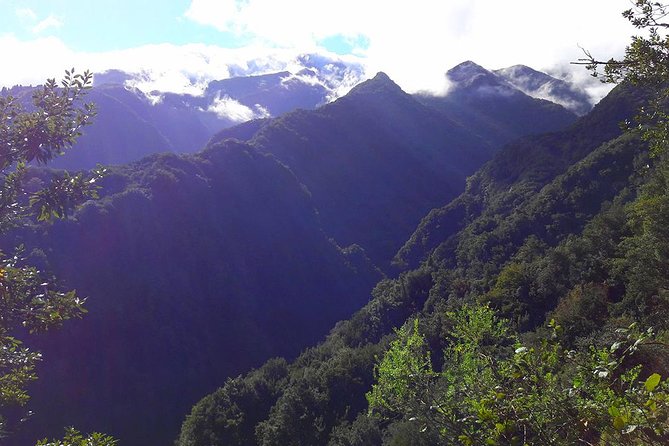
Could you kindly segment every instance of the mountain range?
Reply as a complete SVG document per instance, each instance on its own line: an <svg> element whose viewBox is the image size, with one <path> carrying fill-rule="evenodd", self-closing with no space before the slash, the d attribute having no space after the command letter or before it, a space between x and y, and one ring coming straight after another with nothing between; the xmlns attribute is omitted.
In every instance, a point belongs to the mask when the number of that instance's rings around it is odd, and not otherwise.
<svg viewBox="0 0 669 446"><path fill-rule="evenodd" d="M294 74L286 71L264 75L236 77L218 81L211 81L200 96L187 94L144 92L128 86L127 80L122 83L115 82L128 77L118 73L114 76L100 76L88 99L98 105L97 123L86 130L75 146L62 157L55 161L53 167L72 169L85 169L94 167L97 163L106 164L120 164L137 160L149 154L162 152L191 153L200 150L217 131L256 118L276 116L297 108L312 109L327 102L335 92L335 82L321 75L314 69L306 69ZM349 70L342 73L339 82L343 82L343 78L350 75Z"/></svg>
<svg viewBox="0 0 669 446"><path fill-rule="evenodd" d="M94 168L98 164L121 164L138 160L144 156L159 152L192 153L200 149L219 131L252 120L278 116L297 109L312 110L339 97L364 78L362 68L354 64L321 59L307 54L300 59L300 69L294 72L286 71L254 75L241 74L226 79L209 81L198 94L175 93L143 90L147 85L142 75L113 70L95 75L95 86L88 98L98 106L95 125L88 127L72 149L54 161L52 167L73 170ZM476 88L480 97L485 91L474 80L482 76L494 83L498 93L525 98L526 105L532 104L530 98L550 100L579 115L590 109L591 105L586 94L574 85L524 66L516 66L491 72L469 61L450 70L446 75L454 87L446 97L423 95L415 96L424 102L444 108L449 117L466 127L479 126L479 133L493 146L530 132L540 132L551 128L536 121L546 117L546 113L534 114L532 105L524 116L518 116L517 103L508 110L489 110L484 101L473 107L471 93ZM27 103L32 90L27 87L15 87L2 93L25 97ZM500 118L510 113L506 122L500 125ZM483 110L494 116L476 116Z"/></svg>
<svg viewBox="0 0 669 446"><path fill-rule="evenodd" d="M468 62L447 73L454 86L450 96L407 95L383 72L355 87L347 95L313 110L302 109L246 122L214 135L204 150L194 154L155 154L128 165L112 166L101 183L100 199L87 203L71 218L18 231L2 244L23 244L33 263L62 279L64 284L88 296L89 314L52 335L31 340L47 357L32 390L34 414L17 438L28 441L57 433L65 425L109 432L128 445L167 444L177 436L180 420L196 400L236 375L277 355L292 359L326 335L331 326L365 307L341 326L316 350L300 357L290 370L314 363L331 365L328 351L358 319L369 325L344 342L347 347L361 346L354 361L331 368L335 386L337 369L368 365L380 348L374 343L362 346L402 321L408 311L418 311L432 286L429 273L409 271L469 222L471 209L460 207L445 221L435 218L449 210L479 184L465 179L493 157L482 172L492 171L507 159L536 160L539 167L510 169L518 175L541 168L565 169L620 130L601 114L626 115L629 111L613 99L578 121L574 113L557 104L528 96L499 75ZM197 139L209 113L176 95L165 95L160 103L172 105L158 108L119 83L107 83L92 89L91 99L100 103L99 138L130 148L141 138L145 147ZM245 383L263 373L275 374L270 396L257 402L266 408L238 422L238 429L255 429L250 420L264 421L269 410L286 417L304 389L284 390L289 365L285 361L271 362L239 382ZM211 97L229 97L256 103L259 84L278 94L276 107L269 100L261 107L279 114L280 88L286 73L210 83ZM324 428L312 444L321 444L336 422L358 414L360 391L351 393L357 403L346 402L349 384L362 389L370 379L362 375L351 383L342 382L342 394L333 419L307 420ZM181 432L181 444L210 444L189 440L212 428L194 414ZM225 397L223 403L211 396L195 408L193 414L210 411L207 404L247 404ZM296 80L296 89L315 102L314 88ZM38 183L58 172L35 168L33 182ZM121 124L129 141L122 142L108 122ZM570 138L582 142L578 150L556 143ZM118 115L118 121L102 116L104 103ZM404 269L400 278L381 281L370 295L375 283ZM506 142L524 136L523 142L500 149ZM110 73L112 80L124 80L123 73ZM555 158L545 167L544 152ZM556 132L548 136L529 136L547 131ZM534 146L546 149L528 156ZM158 123L172 129L156 131Z"/></svg>
<svg viewBox="0 0 669 446"><path fill-rule="evenodd" d="M571 330L567 343L577 350L579 335L582 343L602 335L604 344L613 328L606 329L607 318L622 318L631 313L665 327L655 314L663 305L646 296L648 307L638 307L639 282L663 273L647 270L645 279L640 276L630 225L634 223L636 192L648 178L637 170L645 162L639 135L621 133L618 123L633 116L650 93L627 86L619 86L587 115L561 131L523 138L504 147L468 180L465 191L448 204L429 212L395 258L403 272L376 285L369 303L350 318L337 324L323 342L291 361L273 359L245 375L229 379L217 391L203 398L186 418L177 444L181 446L216 445L426 445L439 444L438 433L401 416L383 419L367 415L366 395L379 372L375 365L396 335L394 329L418 319L436 369L443 366L442 353L448 346L452 311L464 302L484 302L515 323L529 338L540 335L543 322L554 317ZM587 289L605 290L595 305Z"/></svg>

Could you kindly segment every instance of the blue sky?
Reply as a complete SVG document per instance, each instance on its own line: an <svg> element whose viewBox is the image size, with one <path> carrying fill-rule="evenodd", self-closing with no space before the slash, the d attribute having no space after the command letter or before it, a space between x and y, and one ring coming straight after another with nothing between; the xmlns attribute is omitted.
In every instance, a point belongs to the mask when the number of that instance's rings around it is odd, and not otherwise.
<svg viewBox="0 0 669 446"><path fill-rule="evenodd" d="M42 35L56 36L72 50L86 52L111 51L138 47L142 45L168 43L179 45L194 43L214 45L226 48L239 48L253 42L253 34L244 32L238 33L218 29L188 19L185 15L191 4L190 0L155 1L101 0L36 0L20 1L0 0L0 30L26 40ZM349 54L356 48L366 46L366 37L358 35L352 38L335 33L319 39L318 44L324 48L337 54Z"/></svg>
<svg viewBox="0 0 669 446"><path fill-rule="evenodd" d="M581 56L579 45L603 57L620 55L632 30L619 13L630 5L627 0L348 0L0 0L0 58L17 61L0 69L0 85L35 82L47 76L57 76L65 67L74 66L96 70L116 68L143 73L161 88L174 90L188 80L228 77L230 63L266 71L293 67L299 53L320 53L335 57L339 56L365 64L370 76L382 69L408 91L442 88L444 71L468 58L491 69L522 63L538 69L567 72L580 79L587 79L587 73L575 71L568 63Z"/></svg>
<svg viewBox="0 0 669 446"><path fill-rule="evenodd" d="M26 40L42 35L50 35L58 37L69 47L76 51L89 52L119 50L150 44L164 43L183 44L199 42L227 47L236 47L245 45L244 39L194 22L183 17L190 4L188 0L151 1L143 0L36 0L18 1L0 0L0 29ZM44 23L44 29L37 28L40 23Z"/></svg>

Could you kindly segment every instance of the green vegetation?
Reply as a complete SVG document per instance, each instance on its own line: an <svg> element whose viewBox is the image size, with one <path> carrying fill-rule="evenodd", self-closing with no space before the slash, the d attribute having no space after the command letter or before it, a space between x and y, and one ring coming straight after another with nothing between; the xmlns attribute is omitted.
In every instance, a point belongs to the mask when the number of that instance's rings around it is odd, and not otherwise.
<svg viewBox="0 0 669 446"><path fill-rule="evenodd" d="M359 247L339 248L323 231L308 193L284 165L244 143L226 141L195 155L157 154L131 166L111 166L100 182L100 199L85 203L71 218L31 228L20 233L28 255L48 265L65 284L88 296L86 317L45 339L35 339L35 344L49 358L64 358L54 363L45 361L40 380L33 387L31 406L35 413L28 422L36 433L26 432L24 443L30 444L46 433L54 437L61 427L73 423L83 431L104 430L124 444L165 444L177 435L181 419L196 399L214 390L226 380L279 354L293 359L307 345L317 343L338 320L348 317L368 300L369 290L382 277ZM90 391L81 392L83 382ZM47 383L59 383L55 389Z"/></svg>
<svg viewBox="0 0 669 446"><path fill-rule="evenodd" d="M503 222L492 225L496 249L489 250L476 242L460 265L491 259L478 267L489 279L470 296L488 302L516 323L500 320L490 307L463 305L447 315L453 328L448 331L442 369L437 373L429 365L417 370L396 358L427 347L418 331L408 332L404 327L379 364L376 383L368 394L371 412L380 412L389 420L393 415L416 422L423 431L436 431L444 444L666 444L669 439L669 389L667 381L669 350L667 342L667 264L667 184L666 117L664 111L667 40L657 34L667 10L662 4L641 0L623 14L639 28L650 28L650 38L634 38L623 61L606 62L606 79L659 91L637 117L639 138L649 143L652 161L644 161L643 152L638 155L636 175L576 236L572 227L582 209L573 209L568 214L551 212L551 225L537 231L518 249ZM560 189L570 192L563 204L578 203L591 193L568 181L568 172ZM534 327L551 307L553 317L547 327L524 333L515 332L517 328ZM557 302L548 300L542 290L547 284L564 296ZM480 238L475 231L458 246L458 251ZM546 193L550 185L541 189L542 213L546 214ZM515 254L499 247L505 240ZM563 216L572 220L568 226L561 222ZM409 372L412 380L397 379ZM591 61L590 68L595 69L600 62ZM515 220L522 223L528 216L519 216ZM554 249L544 247L559 240ZM658 337L654 337L654 326L660 329ZM418 395L407 390L421 389ZM479 233L491 235L488 228ZM650 327L641 332L638 325ZM499 270L495 264L506 264ZM658 70L649 69L658 63Z"/></svg>
<svg viewBox="0 0 669 446"><path fill-rule="evenodd" d="M638 132L649 144L649 151L653 156L666 152L669 133L669 115L666 108L669 91L666 80L669 76L669 37L666 32L669 26L666 20L669 10L669 5L663 2L650 0L634 0L631 7L623 12L623 16L635 27L642 31L642 35L632 37L631 43L627 46L624 57L620 60L612 59L605 61L596 60L589 52L585 51L586 57L579 62L587 66L595 77L600 77L604 82L615 83L627 82L631 85L654 88L657 94L646 106L641 109L635 119L626 123L629 129ZM603 66L603 74L597 70Z"/></svg>
<svg viewBox="0 0 669 446"><path fill-rule="evenodd" d="M639 352L658 344L651 331L639 332L635 324L614 331L611 345L586 349L566 349L558 342L562 327L552 322L543 333L521 343L508 320L498 319L490 307L466 305L447 315L452 324L442 370L436 373L431 366L426 342L417 330L417 320L412 331L402 328L377 368L377 382L367 396L372 414L378 413L387 418L400 417L417 425L421 432L429 431L438 432L442 444L481 445L532 445L617 444L662 445L669 441L669 382L656 373L651 374L640 365L632 366Z"/></svg>
<svg viewBox="0 0 669 446"><path fill-rule="evenodd" d="M228 385L216 392L217 398L202 399L184 423L179 445L208 444L196 439L205 431L211 444L254 444L273 445L438 444L448 437L456 444L481 444L490 439L503 444L559 444L556 435L565 443L580 438L606 442L663 441L665 383L649 391L644 383L657 372L665 380L669 371L664 342L667 319L664 274L667 258L661 250L669 243L662 224L664 172L656 160L645 173L638 168L648 163L635 136L626 134L600 146L543 184L523 170L518 181L496 186L507 179L490 177L495 163L509 155L504 152L470 182L470 189L458 199L470 205L465 221L446 229L463 228L444 237L419 267L376 285L371 302L349 320L337 324L326 341L287 366L287 375L266 391L272 397L255 403L253 417L231 409L242 407ZM368 418L364 394L373 388L375 356L380 358L371 403L382 409ZM657 414L630 410L636 403L659 407ZM489 193L477 207L475 189L484 183ZM221 413L214 425L199 413ZM655 340L636 327L655 327ZM251 386L255 372L236 380ZM567 433L560 430L566 422L581 427ZM544 321L554 319L561 329L544 327ZM592 375L599 366L607 366L606 376ZM232 440L244 425L244 442ZM589 429L574 423L587 415ZM555 408L566 408L553 419L549 413ZM433 413L428 408L443 405L443 412ZM237 426L229 417L233 414L244 422ZM471 397L467 406L460 403L465 394ZM495 399L497 386L506 397ZM566 145L562 157L573 158ZM420 319L418 335L413 319ZM479 410L487 428L480 426ZM395 335L392 327L405 326ZM576 385L581 390L569 396ZM574 150L588 151L575 144ZM390 346L390 355L381 354Z"/></svg>
<svg viewBox="0 0 669 446"><path fill-rule="evenodd" d="M77 74L68 70L59 86L52 78L33 94L33 108L28 112L14 97L0 97L0 165L2 180L0 187L0 233L23 226L31 218L44 221L64 217L85 200L97 196L96 181L103 171L94 171L91 175L62 173L37 186L29 180L27 163L45 164L71 146L79 135L81 128L89 124L94 114L93 106L87 103L81 104L82 97L91 86L92 78L90 73ZM29 399L26 386L37 378L36 365L41 359L41 354L26 347L19 337L28 333L44 332L68 319L80 317L84 313L83 300L74 291L62 292L55 278L27 263L22 247L18 246L11 255L0 253L0 437L11 435L23 414L23 408ZM71 430L63 443L69 445L84 444L84 439ZM112 445L111 439L95 434L90 439L97 445Z"/></svg>
<svg viewBox="0 0 669 446"><path fill-rule="evenodd" d="M494 147L479 145L480 139L407 94L382 74L336 102L315 111L298 111L263 123L250 141L216 141L196 155L159 154L127 166L112 166L100 183L100 199L86 204L68 219L32 227L17 233L29 256L46 265L69 286L88 296L88 317L38 345L46 355L68 359L44 365L41 380L34 387L32 406L36 413L28 422L51 435L72 419L81 429L98 429L97 419L104 420L103 430L112 433L126 444L166 443L176 436L181 419L195 399L212 391L226 380L279 354L293 360L305 347L322 340L332 326L362 307L369 299L370 290L383 276L370 260L386 264L426 210L463 190L465 175L486 160ZM294 392L271 415L277 419L263 425L262 436L273 438L300 399L324 402L324 396ZM263 420L259 412L244 419L257 420L248 432L255 433L255 425ZM359 412L366 406L362 386L359 390ZM56 394L42 382L59 382ZM565 121L546 119L555 128ZM95 391L80 392L82 382Z"/></svg>
<svg viewBox="0 0 669 446"><path fill-rule="evenodd" d="M39 441L36 446L115 446L118 442L113 438L103 434L95 433L85 436L75 429L73 428L68 428L64 437L58 440L55 439L50 441L46 439Z"/></svg>

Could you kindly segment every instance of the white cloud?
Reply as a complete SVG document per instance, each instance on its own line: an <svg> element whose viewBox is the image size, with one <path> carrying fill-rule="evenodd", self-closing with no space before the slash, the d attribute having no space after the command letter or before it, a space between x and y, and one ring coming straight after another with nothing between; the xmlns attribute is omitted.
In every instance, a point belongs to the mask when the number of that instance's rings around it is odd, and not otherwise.
<svg viewBox="0 0 669 446"><path fill-rule="evenodd" d="M80 70L87 69L99 73L112 69L120 69L134 76L128 85L149 93L153 91L200 95L210 80L226 79L234 76L271 73L284 70L296 73L308 66L317 66L329 89L333 92L333 98L348 90L365 75L361 68L357 71L343 71L330 62L342 59L326 52L314 57L305 57L294 49L280 49L255 46L236 49L229 49L200 44L180 45L165 44L144 46L131 49L99 53L74 52L56 37L37 38L29 41L22 40L10 34L0 35L0 59L16 61L5 66L0 74L0 86L10 86L18 84L39 84L49 77L61 78L65 70L73 66ZM360 59L353 57L342 58L352 64L361 64ZM155 99L160 95L152 95Z"/></svg>
<svg viewBox="0 0 669 446"><path fill-rule="evenodd" d="M563 66L556 66L548 68L545 71L553 76L575 84L581 87L591 99L591 103L595 103L609 93L614 86L613 84L603 83L599 79L593 78L589 72L579 65L565 65Z"/></svg>
<svg viewBox="0 0 669 446"><path fill-rule="evenodd" d="M63 26L63 22L54 15L50 15L40 21L38 16L31 8L15 8L15 14L21 23L23 25L34 34L39 34L49 29L57 29Z"/></svg>
<svg viewBox="0 0 669 446"><path fill-rule="evenodd" d="M372 71L385 71L404 88L410 91L425 89L440 91L445 87L443 72L463 60L473 60L486 67L499 68L521 63L540 69L552 68L556 63L567 64L581 56L578 44L606 57L619 55L633 30L621 16L621 11L629 7L629 0L563 0L559 3L542 0L512 0L504 2L497 0L365 0L339 0L335 2L320 0L193 0L184 16L198 23L221 30L254 37L260 42L296 48L313 46L326 36L365 36L370 46L362 51Z"/></svg>
<svg viewBox="0 0 669 446"><path fill-rule="evenodd" d="M43 83L46 78L62 77L65 69L74 66L83 69L84 65L81 64L81 57L71 50L58 39L54 37L45 37L27 41L18 39L12 34L0 35L0 59L13 62L4 64L0 77L0 85L9 86L18 84L29 85L35 85Z"/></svg>
<svg viewBox="0 0 669 446"><path fill-rule="evenodd" d="M202 93L208 82L243 75L254 75L286 71L296 73L303 69L309 62L304 60L299 53L291 49L277 49L258 47L251 47L235 49L228 49L206 45L187 45L179 46L168 44L146 46L133 49L106 53L102 55L87 55L87 66L97 73L113 67L137 75L130 85L148 93L152 90L198 95ZM351 83L351 73L339 73L340 81L334 81L337 73L322 69L325 78L332 78L330 89L339 88L341 83ZM359 63L356 58L346 58L350 63ZM325 57L337 59L335 55L326 54ZM178 65L173 64L175 60L179 61ZM361 78L358 74L356 82Z"/></svg>
<svg viewBox="0 0 669 446"><path fill-rule="evenodd" d="M16 16L21 20L26 21L33 21L37 20L37 16L33 10L29 8L17 8L15 11Z"/></svg>
<svg viewBox="0 0 669 446"><path fill-rule="evenodd" d="M256 105L256 111L225 95L217 97L207 109L208 112L212 112L222 119L227 119L238 123L248 121L255 118L268 117L269 115L268 111L259 105Z"/></svg>
<svg viewBox="0 0 669 446"><path fill-rule="evenodd" d="M251 37L252 45L237 49L227 49L211 45L197 44L181 45L161 44L103 53L85 53L72 51L56 38L37 38L31 41L22 41L11 35L0 35L0 57L18 62L3 67L0 84L35 83L47 77L59 77L68 66L100 72L113 68L139 75L134 85L145 91L155 90L199 94L208 81L240 75L257 74L286 70L296 73L306 64L298 55L306 53L331 55L318 45L319 40L333 35L353 38L357 42L369 42L365 48L357 48L359 56L345 56L345 60L361 64L365 70L342 74L333 69L332 98L345 93L363 76L370 77L383 70L404 89L410 92L421 90L443 92L447 86L444 72L464 60L472 60L491 70L520 63L552 73L563 73L581 83L595 96L601 96L606 88L593 81L582 67L570 66L569 62L582 56L579 44L599 57L620 56L633 28L619 15L628 5L628 0L563 0L559 4L541 0L411 0L340 0L336 3L319 0L193 0L183 17L188 20Z"/></svg>
<svg viewBox="0 0 669 446"><path fill-rule="evenodd" d="M51 15L46 18L42 20L33 27L32 28L32 33L38 34L43 32L49 29L58 28L62 27L63 23L56 17Z"/></svg>

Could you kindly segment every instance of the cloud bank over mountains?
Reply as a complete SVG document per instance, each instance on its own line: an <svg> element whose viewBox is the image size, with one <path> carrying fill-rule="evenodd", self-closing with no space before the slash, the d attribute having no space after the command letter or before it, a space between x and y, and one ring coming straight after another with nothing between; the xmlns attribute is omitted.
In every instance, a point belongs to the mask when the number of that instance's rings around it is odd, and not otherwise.
<svg viewBox="0 0 669 446"><path fill-rule="evenodd" d="M285 49L250 48L230 49L201 44L179 45L168 44L152 45L114 52L94 54L73 52L55 38L44 38L29 42L22 42L10 36L0 37L0 53L12 51L7 57L19 57L20 54L38 52L45 56L4 68L0 86L25 85L38 85L47 77L61 77L64 69L63 61L68 61L73 67L84 67L96 73L103 73L110 70L118 70L131 75L126 81L127 85L147 93L153 92L186 94L200 96L210 81L242 76L259 75L287 71L306 82L318 82L332 91L331 99L342 96L368 75L363 60L354 56L342 56L326 52L307 54ZM304 70L317 70L320 76L308 76Z"/></svg>
<svg viewBox="0 0 669 446"><path fill-rule="evenodd" d="M340 96L361 79L372 77L378 71L385 71L406 91L444 92L448 87L444 72L464 60L474 60L486 67L501 68L521 63L582 85L598 100L607 90L591 80L584 68L568 64L582 56L581 46L602 57L619 56L633 30L619 12L629 6L627 0L566 0L539 4L532 0L501 2L490 0L456 0L370 1L341 0L335 3L318 0L190 0L175 20L221 35L221 45L209 43L159 43L103 52L82 51L59 36L68 28L68 17L43 13L39 15L27 8L15 8L15 19L22 23L30 37L10 32L0 34L0 58L17 62L4 65L0 85L37 84L47 77L58 77L70 66L100 72L115 68L133 74L139 88L148 91L200 94L210 80L283 71L298 73L303 67L302 54L320 55L329 60L338 60L361 67L332 96Z"/></svg>

